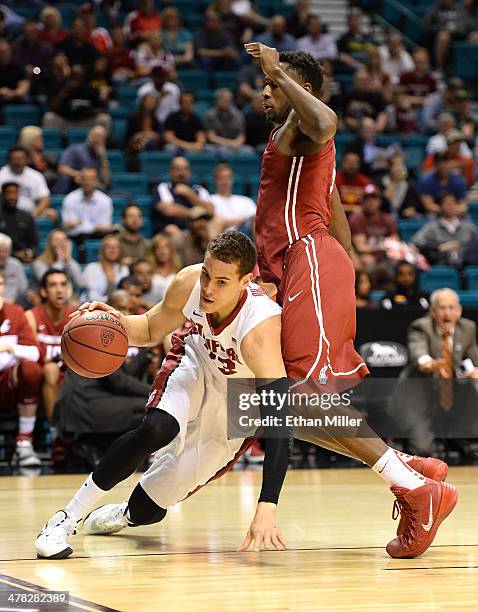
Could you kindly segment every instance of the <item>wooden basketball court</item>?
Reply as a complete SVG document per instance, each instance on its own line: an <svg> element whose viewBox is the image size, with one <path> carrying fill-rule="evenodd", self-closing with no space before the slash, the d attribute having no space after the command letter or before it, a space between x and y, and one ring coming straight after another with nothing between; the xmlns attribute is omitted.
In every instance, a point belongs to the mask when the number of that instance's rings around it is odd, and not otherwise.
<svg viewBox="0 0 478 612"><path fill-rule="evenodd" d="M396 561L388 557L383 547L394 535L397 524L391 518L393 498L381 480L367 469L290 471L281 499L279 520L290 546L287 552L236 553L253 515L260 484L261 472L232 472L172 509L160 525L130 529L113 536L82 536L80 531L72 540L74 556L62 561L36 560L33 540L44 522L68 500L84 476L0 477L0 510L2 518L0 537L0 610L94 610L203 612L312 611L332 610L395 611L478 610L478 562L477 495L478 467L450 469L449 480L459 488L460 497L456 510L441 528L434 544L421 559ZM47 589L70 591L70 607L53 607L43 603L12 603L8 593L39 595ZM106 502L123 501L137 481L136 475L108 495Z"/></svg>

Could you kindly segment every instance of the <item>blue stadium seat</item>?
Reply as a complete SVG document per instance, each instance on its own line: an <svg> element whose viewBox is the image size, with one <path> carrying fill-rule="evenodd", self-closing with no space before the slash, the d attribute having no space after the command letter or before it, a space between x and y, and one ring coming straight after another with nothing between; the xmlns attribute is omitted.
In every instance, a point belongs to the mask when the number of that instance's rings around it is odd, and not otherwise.
<svg viewBox="0 0 478 612"><path fill-rule="evenodd" d="M12 127L18 130L27 125L40 125L41 117L40 108L36 105L19 104L17 105L6 105L4 108L4 124Z"/></svg>
<svg viewBox="0 0 478 612"><path fill-rule="evenodd" d="M215 153L207 153L190 153L186 154L187 159L189 160L192 172L193 172L201 176L208 174L212 172L214 168L220 161L218 157Z"/></svg>
<svg viewBox="0 0 478 612"><path fill-rule="evenodd" d="M16 141L16 131L13 127L9 126L0 126L0 149L7 149L14 145Z"/></svg>
<svg viewBox="0 0 478 612"><path fill-rule="evenodd" d="M425 221L420 219L408 219L404 220L399 220L398 224L400 237L404 242L409 242L413 235L420 230L423 225L424 225Z"/></svg>
<svg viewBox="0 0 478 612"><path fill-rule="evenodd" d="M134 196L144 194L148 192L148 180L145 174L139 173L117 173L112 175L111 191L117 191L129 193Z"/></svg>
<svg viewBox="0 0 478 612"><path fill-rule="evenodd" d="M87 138L89 130L88 128L69 128L67 131L67 145L75 144L84 143Z"/></svg>
<svg viewBox="0 0 478 612"><path fill-rule="evenodd" d="M61 211L63 200L65 196L63 195L54 194L50 196L51 207L58 211Z"/></svg>
<svg viewBox="0 0 478 612"><path fill-rule="evenodd" d="M478 291L459 291L458 293L461 305L464 307L478 307Z"/></svg>
<svg viewBox="0 0 478 612"><path fill-rule="evenodd" d="M214 89L224 88L228 88L234 91L236 87L237 81L237 71L214 71L213 74Z"/></svg>
<svg viewBox="0 0 478 612"><path fill-rule="evenodd" d="M125 158L123 151L119 150L109 150L107 153L111 171L113 174L118 172L122 173L126 171Z"/></svg>
<svg viewBox="0 0 478 612"><path fill-rule="evenodd" d="M478 45L473 43L458 41L453 44L454 58L454 73L463 79L468 80L475 80L478 69Z"/></svg>
<svg viewBox="0 0 478 612"><path fill-rule="evenodd" d="M428 136L417 134L406 134L402 136L402 144L404 148L413 146L417 146L421 147L425 149L429 138Z"/></svg>
<svg viewBox="0 0 478 612"><path fill-rule="evenodd" d="M85 241L85 253L86 263L94 262L99 260L99 254L102 240L93 239Z"/></svg>
<svg viewBox="0 0 478 612"><path fill-rule="evenodd" d="M478 266L469 266L465 268L464 272L466 280L466 286L468 290L478 291Z"/></svg>
<svg viewBox="0 0 478 612"><path fill-rule="evenodd" d="M376 290L372 291L370 296L372 300L373 300L376 302L380 302L380 300L384 297L385 293L385 291L383 290Z"/></svg>
<svg viewBox="0 0 478 612"><path fill-rule="evenodd" d="M152 212L153 201L153 197L149 195L144 195L142 196L138 196L134 198L134 203L138 205L141 209L143 214L144 221L150 220Z"/></svg>
<svg viewBox="0 0 478 612"><path fill-rule="evenodd" d="M255 174L248 176L247 181L249 185L249 193L250 197L257 201L257 197L259 188L260 180L260 175L256 174Z"/></svg>
<svg viewBox="0 0 478 612"><path fill-rule="evenodd" d="M122 149L124 147L127 130L128 120L125 118L114 118L112 124L112 132L110 136L112 141L112 145L114 148L118 148Z"/></svg>
<svg viewBox="0 0 478 612"><path fill-rule="evenodd" d="M126 198L119 196L114 196L116 197L112 197L113 203L113 208L116 209L122 210L122 208L126 205L127 201Z"/></svg>
<svg viewBox="0 0 478 612"><path fill-rule="evenodd" d="M392 145L399 145L400 143L400 135L398 134L379 134L377 137L377 143L382 147L388 147Z"/></svg>
<svg viewBox="0 0 478 612"><path fill-rule="evenodd" d="M194 92L203 88L209 84L209 75L206 71L199 69L187 69L178 71L178 80L180 84L184 90L188 90Z"/></svg>
<svg viewBox="0 0 478 612"><path fill-rule="evenodd" d="M261 160L259 156L255 155L246 155L242 156L238 155L238 156L231 157L226 160L231 166L236 173L245 175L250 174L256 173L260 172L261 164Z"/></svg>
<svg viewBox="0 0 478 612"><path fill-rule="evenodd" d="M421 290L427 293L430 293L435 290L445 287L458 291L460 287L460 279L458 271L454 268L447 266L434 266L429 271L420 273L419 285Z"/></svg>
<svg viewBox="0 0 478 612"><path fill-rule="evenodd" d="M425 151L422 147L412 146L404 149L405 160L407 168L412 171L418 171L423 161Z"/></svg>
<svg viewBox="0 0 478 612"><path fill-rule="evenodd" d="M116 97L120 105L128 108L133 109L136 104L137 94L137 88L129 85L122 85L117 87L116 92Z"/></svg>
<svg viewBox="0 0 478 612"><path fill-rule="evenodd" d="M213 106L215 98L215 91L207 88L199 89L195 92L196 101L204 102L208 104L208 108Z"/></svg>
<svg viewBox="0 0 478 612"><path fill-rule="evenodd" d="M54 149L60 149L62 146L62 140L60 131L56 128L43 128L42 132L43 136L44 149L47 151L50 151Z"/></svg>
<svg viewBox="0 0 478 612"><path fill-rule="evenodd" d="M51 220L47 218L37 218L35 219L39 240L45 240L49 233L53 230L55 226Z"/></svg>
<svg viewBox="0 0 478 612"><path fill-rule="evenodd" d="M144 151L139 154L140 168L142 173L145 174L150 182L159 181L159 176L169 171L169 166L172 158L174 157L172 153L168 151Z"/></svg>
<svg viewBox="0 0 478 612"><path fill-rule="evenodd" d="M152 238L153 234L152 225L151 220L149 216L145 216L143 212L143 226L141 230L141 234L145 236L145 237L149 239Z"/></svg>
<svg viewBox="0 0 478 612"><path fill-rule="evenodd" d="M115 107L111 107L108 109L108 113L113 119L120 118L125 118L127 119L131 113L132 112L130 107L126 106L119 106Z"/></svg>
<svg viewBox="0 0 478 612"><path fill-rule="evenodd" d="M473 223L477 224L478 222L478 203L476 202L470 202L468 208L470 217L473 222Z"/></svg>

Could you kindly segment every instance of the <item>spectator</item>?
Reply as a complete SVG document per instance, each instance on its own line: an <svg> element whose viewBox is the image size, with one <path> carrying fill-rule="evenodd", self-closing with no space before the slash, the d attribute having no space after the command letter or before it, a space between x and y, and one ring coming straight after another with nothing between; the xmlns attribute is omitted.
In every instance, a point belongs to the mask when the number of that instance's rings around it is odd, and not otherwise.
<svg viewBox="0 0 478 612"><path fill-rule="evenodd" d="M360 158L358 154L350 151L345 153L342 159L341 168L337 173L335 181L344 208L347 214L359 210L363 197L365 188L371 183L370 178L360 172Z"/></svg>
<svg viewBox="0 0 478 612"><path fill-rule="evenodd" d="M122 220L120 232L118 236L121 248L121 260L124 265L131 265L135 260L146 258L150 250L150 241L141 235L140 231L143 226L143 216L142 209L137 205L133 203L125 206L122 211Z"/></svg>
<svg viewBox="0 0 478 612"><path fill-rule="evenodd" d="M111 128L111 116L104 112L109 92L95 89L87 82L85 68L80 65L73 65L70 77L60 85L59 89L53 92L49 99L48 111L43 115L43 127L59 129L63 133L69 128L82 127L92 127L98 125L103 126L108 133Z"/></svg>
<svg viewBox="0 0 478 612"><path fill-rule="evenodd" d="M410 101L410 96L407 95L405 86L401 85L396 85L393 91L393 104L387 107L388 117L388 129L395 132L409 134L413 133L417 131L417 111Z"/></svg>
<svg viewBox="0 0 478 612"><path fill-rule="evenodd" d="M335 39L330 35L322 32L322 26L319 15L309 15L307 22L307 34L297 40L296 49L302 51L309 53L317 59L336 59L338 53Z"/></svg>
<svg viewBox="0 0 478 612"><path fill-rule="evenodd" d="M372 284L369 273L365 271L360 271L356 272L355 283L356 308L376 308L378 305L376 301L371 298Z"/></svg>
<svg viewBox="0 0 478 612"><path fill-rule="evenodd" d="M59 176L53 191L57 193L69 193L80 181L82 168L88 167L96 169L99 180L99 187L106 188L109 184L111 179L111 175L106 148L107 133L104 127L100 126L95 126L89 131L86 142L71 145L64 150L60 159L58 167Z"/></svg>
<svg viewBox="0 0 478 612"><path fill-rule="evenodd" d="M395 286L393 290L385 294L380 303L381 307L387 310L400 309L407 307L420 308L427 311L429 307L428 296L418 289L418 280L416 268L410 263L406 261L399 261L395 267Z"/></svg>
<svg viewBox="0 0 478 612"><path fill-rule="evenodd" d="M243 22L233 11L233 0L215 0L208 6L208 10L215 12L219 17L223 29L229 33L237 45L242 41L244 33L248 39L252 33L250 28L246 29ZM244 5L250 4L249 0L245 0Z"/></svg>
<svg viewBox="0 0 478 612"><path fill-rule="evenodd" d="M146 40L150 33L160 31L162 26L161 15L155 8L154 0L138 0L138 9L129 13L124 22L124 28L131 43L135 45Z"/></svg>
<svg viewBox="0 0 478 612"><path fill-rule="evenodd" d="M41 127L35 126L25 126L20 131L18 141L19 146L24 148L28 152L29 158L29 166L43 175L49 187L56 181L57 175L56 168L57 170L58 159L57 155L44 151L43 135ZM55 211L51 209L52 213Z"/></svg>
<svg viewBox="0 0 478 612"><path fill-rule="evenodd" d="M374 42L370 36L362 32L361 27L361 13L359 9L353 8L349 11L347 19L348 29L341 37L338 41L339 60L351 71L362 68L366 53L375 48Z"/></svg>
<svg viewBox="0 0 478 612"><path fill-rule="evenodd" d="M239 70L237 82L237 92L236 97L237 105L240 109L250 103L254 97L258 94L262 95L262 91L264 84L264 74L261 67L260 58L252 58L252 61L244 66Z"/></svg>
<svg viewBox="0 0 478 612"><path fill-rule="evenodd" d="M430 138L427 144L427 154L433 155L437 152L443 152L447 151L448 144L447 143L447 138L449 134L456 132L456 123L454 117L451 113L442 113L438 118L439 132ZM463 138L460 142L460 154L465 157L472 158L472 153Z"/></svg>
<svg viewBox="0 0 478 612"><path fill-rule="evenodd" d="M179 68L186 68L191 66L194 59L193 41L191 32L182 26L182 16L178 9L174 6L168 6L163 10L161 15L163 26L162 32L164 41L164 48L174 56L175 65Z"/></svg>
<svg viewBox="0 0 478 612"><path fill-rule="evenodd" d="M164 299L167 288L177 273L181 268L181 263L170 237L162 234L158 234L152 239L151 251L149 258L152 268L152 289L155 295L157 295L159 300Z"/></svg>
<svg viewBox="0 0 478 612"><path fill-rule="evenodd" d="M471 107L471 98L470 94L466 89L462 88L457 90L455 93L454 104L454 117L456 122L456 126L465 136L467 142L472 148L474 143L476 135L476 128L478 124L478 117Z"/></svg>
<svg viewBox="0 0 478 612"><path fill-rule="evenodd" d="M0 107L6 104L17 104L26 102L30 87L26 72L24 67L12 58L12 50L9 42L5 39L0 39Z"/></svg>
<svg viewBox="0 0 478 612"><path fill-rule="evenodd" d="M231 230L237 230L242 225L247 222L250 227L256 213L256 206L253 200L247 196L233 194L234 174L231 167L227 164L222 163L216 166L214 170L214 176L216 192L210 197L214 206L214 229L215 233L220 233Z"/></svg>
<svg viewBox="0 0 478 612"><path fill-rule="evenodd" d="M113 81L120 83L134 78L136 75L135 63L132 51L128 45L125 33L121 25L117 25L112 27L110 31L112 44L111 48L106 51L106 55L110 61Z"/></svg>
<svg viewBox="0 0 478 612"><path fill-rule="evenodd" d="M87 2L89 3L82 4L80 8L80 13L84 20L86 32L86 39L90 45L94 47L98 53L107 53L112 47L112 41L109 32L105 28L97 26L96 13L96 8L93 3Z"/></svg>
<svg viewBox="0 0 478 612"><path fill-rule="evenodd" d="M171 151L176 155L186 152L192 153L203 151L206 140L206 137L204 125L202 120L193 110L195 101L194 94L190 92L182 92L180 98L180 110L169 115L165 121L164 130L164 139L167 144L165 148Z"/></svg>
<svg viewBox="0 0 478 612"><path fill-rule="evenodd" d="M85 268L83 273L85 289L84 301L89 301L98 300L103 301L107 301L108 296L116 287L121 279L128 275L128 268L120 263L121 257L121 247L118 237L111 235L106 235L102 241L100 251L99 261L90 263Z"/></svg>
<svg viewBox="0 0 478 612"><path fill-rule="evenodd" d="M425 209L421 205L420 195L414 182L408 177L408 171L401 157L397 157L389 159L389 170L382 180L383 195L389 212L394 219L401 218L414 218L425 213Z"/></svg>
<svg viewBox="0 0 478 612"><path fill-rule="evenodd" d="M147 311L142 307L142 289L141 284L136 277L130 275L121 279L118 284L118 288L126 291L130 297L132 314L143 314Z"/></svg>
<svg viewBox="0 0 478 612"><path fill-rule="evenodd" d="M23 34L14 44L12 50L15 61L25 68L28 75L32 75L34 66L39 68L43 71L49 63L52 52L52 46L40 39L40 31L38 25L33 21L26 21L23 26Z"/></svg>
<svg viewBox="0 0 478 612"><path fill-rule="evenodd" d="M441 209L439 203L445 194L452 193L458 203L458 209L461 215L465 215L467 211L466 197L467 189L466 182L463 177L457 175L452 173L448 165L448 153L439 152L434 154L434 160L435 170L422 177L419 182L419 189L421 196L422 205L428 213L440 213Z"/></svg>
<svg viewBox="0 0 478 612"><path fill-rule="evenodd" d="M367 76L370 91L377 93L383 96L384 100L388 103L392 101L392 82L387 72L383 69L381 57L377 49L373 49L367 53L367 63L364 71Z"/></svg>
<svg viewBox="0 0 478 612"><path fill-rule="evenodd" d="M164 48L162 32L156 31L149 33L146 42L139 46L135 53L136 73L138 77L149 77L155 67L160 67L170 74L175 76L175 63L174 56Z"/></svg>
<svg viewBox="0 0 478 612"><path fill-rule="evenodd" d="M247 28L251 28L255 31L261 30L268 25L269 20L258 12L251 0L215 0L214 4L219 10L219 4L223 7L221 14L227 11L223 8L229 4L230 8L230 12L234 15L239 23L239 27ZM238 40L242 40L243 43L248 41L243 37L247 35L247 30L244 32L238 32Z"/></svg>
<svg viewBox="0 0 478 612"><path fill-rule="evenodd" d="M4 289L3 298L5 302L10 303L17 302L26 295L28 288L28 281L26 277L23 264L17 259L11 256L12 248L12 239L5 234L0 233L0 275L3 275L5 288Z"/></svg>
<svg viewBox="0 0 478 612"><path fill-rule="evenodd" d="M144 309L149 310L160 302L164 294L161 287L157 288L153 287L153 270L152 263L147 259L141 259L134 262L131 266L131 274L140 282L142 290L141 299L141 304Z"/></svg>
<svg viewBox="0 0 478 612"><path fill-rule="evenodd" d="M222 156L227 156L233 153L239 153L243 154L254 153L253 149L245 144L245 122L243 114L233 106L233 96L231 91L226 88L221 88L216 91L215 98L215 106L206 112L205 119L208 140L214 147L207 146L215 150Z"/></svg>
<svg viewBox="0 0 478 612"><path fill-rule="evenodd" d="M51 96L52 92L59 91L71 74L71 70L68 59L64 53L60 52L53 56L47 68L38 75L32 75L30 82L31 86L30 94L33 101L44 106Z"/></svg>
<svg viewBox="0 0 478 612"><path fill-rule="evenodd" d="M468 32L467 16L462 6L454 5L454 0L439 0L429 11L424 18L424 27L429 39L434 42L434 52L436 67L440 74L444 72L449 61L449 53L453 39L464 38Z"/></svg>
<svg viewBox="0 0 478 612"><path fill-rule="evenodd" d="M18 203L20 190L18 184L13 182L3 182L1 189L0 231L12 238L13 255L24 263L30 263L33 259L36 250L38 246L38 237L34 219L30 213L23 210L18 209Z"/></svg>
<svg viewBox="0 0 478 612"><path fill-rule="evenodd" d="M423 108L425 102L430 95L437 91L436 81L430 72L428 50L424 48L417 48L413 53L414 67L415 68L400 75L400 84L406 88L405 92L411 105L418 108Z"/></svg>
<svg viewBox="0 0 478 612"><path fill-rule="evenodd" d="M462 154L461 144L465 142L465 136L457 130L453 129L447 132L446 142L447 144L448 168L454 173L463 177L470 188L475 182L475 168L473 159ZM423 173L434 169L435 164L434 155L428 155L425 159L422 166Z"/></svg>
<svg viewBox="0 0 478 612"><path fill-rule="evenodd" d="M360 123L360 129L358 137L347 147L347 151L351 151L358 154L361 160L361 172L366 175L371 177L380 176L386 171L387 165L387 151L377 144L377 129L375 121L370 118L363 118Z"/></svg>
<svg viewBox="0 0 478 612"><path fill-rule="evenodd" d="M56 218L56 212L50 209L50 192L44 177L41 173L27 166L28 162L28 153L23 147L15 146L8 151L8 164L2 167L0 171L0 186L7 182L14 182L20 187L20 195L18 203L18 208L30 213L35 217L43 217Z"/></svg>
<svg viewBox="0 0 478 612"><path fill-rule="evenodd" d="M87 40L87 32L85 20L80 16L73 18L69 36L60 43L57 48L60 51L64 52L68 59L71 66L80 65L87 71L93 64L98 55L96 50Z"/></svg>
<svg viewBox="0 0 478 612"><path fill-rule="evenodd" d="M386 45L381 45L378 50L380 56L382 69L390 78L393 84L398 84L401 74L412 71L414 67L414 63L412 58L408 52L404 49L402 37L397 33L392 32L388 34Z"/></svg>
<svg viewBox="0 0 478 612"><path fill-rule="evenodd" d="M390 215L382 211L382 194L376 186L371 184L365 189L363 197L362 211L353 213L349 220L353 245L359 256L365 270L376 273L377 264L384 263L387 248L385 244L385 238L399 239L396 224Z"/></svg>
<svg viewBox="0 0 478 612"><path fill-rule="evenodd" d="M245 144L251 147L260 154L264 151L270 135L271 128L270 124L266 118L263 105L262 94L258 93L252 99L249 109L245 115Z"/></svg>
<svg viewBox="0 0 478 612"><path fill-rule="evenodd" d="M461 267L463 258L463 253L467 246L478 231L474 224L470 221L458 218L460 210L455 195L445 192L439 201L440 214L438 218L425 224L411 239L411 243L416 246L432 265L449 265Z"/></svg>
<svg viewBox="0 0 478 612"><path fill-rule="evenodd" d="M237 53L233 38L230 33L223 29L221 21L217 13L210 11L206 11L203 27L194 34L193 43L197 59L200 67L206 70L234 70L237 66Z"/></svg>
<svg viewBox="0 0 478 612"><path fill-rule="evenodd" d="M60 43L63 42L68 35L68 32L62 26L62 17L60 11L55 7L51 6L47 6L40 12L40 26L39 39L55 47Z"/></svg>
<svg viewBox="0 0 478 612"><path fill-rule="evenodd" d="M422 122L427 133L435 133L438 129L438 124L437 120L440 115L445 112L453 113L454 108L456 92L464 87L461 79L457 78L451 78L446 83L444 91L437 91L429 95L426 99L423 108L423 115Z"/></svg>
<svg viewBox="0 0 478 612"><path fill-rule="evenodd" d="M181 230L173 226L167 228L173 244L180 258L183 267L199 263L203 261L207 246L211 236L211 231L210 222L213 215L201 206L196 206L189 211L188 218L188 229Z"/></svg>
<svg viewBox="0 0 478 612"><path fill-rule="evenodd" d="M41 369L38 363L40 354L31 330L25 317L24 311L20 306L7 303L4 295L5 285L4 278L0 275L0 396L2 400L2 409L7 411L14 410L19 414L19 422L14 459L19 467L40 467L41 461L33 447L33 434L41 389Z"/></svg>
<svg viewBox="0 0 478 612"><path fill-rule="evenodd" d="M195 184L191 185L191 173L189 161L183 157L175 157L170 163L170 181L159 183L157 190L157 201L154 208L153 217L155 224L154 231L158 234L167 224L172 224L184 230L187 226L188 216L190 209L196 206L202 207L212 216L214 209L209 193L204 187Z"/></svg>
<svg viewBox="0 0 478 612"><path fill-rule="evenodd" d="M83 288L83 277L81 268L77 261L72 257L72 242L62 230L58 229L53 229L48 235L44 251L34 260L31 266L33 281L33 285L35 289L41 286L42 280L45 273L49 270L55 270L66 274L68 279L76 290Z"/></svg>
<svg viewBox="0 0 478 612"><path fill-rule="evenodd" d="M139 105L128 118L128 122L125 141L126 141L126 149L130 155L135 155L144 150L155 150L160 148L161 142L161 137L160 135L161 127L156 115L159 99L157 95L152 93L144 95L141 99Z"/></svg>
<svg viewBox="0 0 478 612"><path fill-rule="evenodd" d="M310 14L310 0L296 0L294 10L289 15L286 20L287 24L287 32L297 39L301 38L307 34L308 21Z"/></svg>
<svg viewBox="0 0 478 612"><path fill-rule="evenodd" d="M342 86L339 80L334 76L334 62L325 58L321 63L323 68L324 79L321 94L321 100L326 104L332 108L335 108L340 116L342 113L342 105L343 99ZM342 120L339 119L340 130L342 127Z"/></svg>
<svg viewBox="0 0 478 612"><path fill-rule="evenodd" d="M380 92L370 90L367 74L364 70L358 70L354 76L354 87L346 97L344 108L345 122L349 129L356 130L359 128L361 120L365 118L371 118L374 122L376 131L381 132L385 129L387 118L385 110L385 100L383 96Z"/></svg>
<svg viewBox="0 0 478 612"><path fill-rule="evenodd" d="M286 29L287 25L285 19L282 15L278 14L272 17L269 22L266 33L263 34L257 37L257 41L262 43L267 46L276 48L279 53L285 51L294 51L297 47L297 43L295 39L292 35L287 33Z"/></svg>
<svg viewBox="0 0 478 612"><path fill-rule="evenodd" d="M149 94L156 95L158 99L158 103L156 109L156 118L159 123L163 124L168 115L179 110L180 89L177 84L170 80L171 74L159 66L153 69L151 75L152 80L141 86L138 91L138 99L141 100L145 95Z"/></svg>

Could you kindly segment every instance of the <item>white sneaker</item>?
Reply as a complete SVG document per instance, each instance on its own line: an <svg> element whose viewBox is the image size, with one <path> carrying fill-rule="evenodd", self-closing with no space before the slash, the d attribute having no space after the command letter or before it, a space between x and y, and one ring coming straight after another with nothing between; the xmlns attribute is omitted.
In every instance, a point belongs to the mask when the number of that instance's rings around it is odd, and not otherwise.
<svg viewBox="0 0 478 612"><path fill-rule="evenodd" d="M83 522L83 531L85 535L104 535L116 533L128 526L128 521L126 517L128 502L126 501L121 504L109 504L101 506L88 514Z"/></svg>
<svg viewBox="0 0 478 612"><path fill-rule="evenodd" d="M46 523L37 538L35 544L38 558L61 559L68 557L73 551L68 542L69 537L76 534L76 530L77 522L73 516L65 510L60 510Z"/></svg>
<svg viewBox="0 0 478 612"><path fill-rule="evenodd" d="M14 455L14 459L20 468L27 467L37 467L41 466L41 460L36 453L30 440L18 440L16 443L16 447Z"/></svg>

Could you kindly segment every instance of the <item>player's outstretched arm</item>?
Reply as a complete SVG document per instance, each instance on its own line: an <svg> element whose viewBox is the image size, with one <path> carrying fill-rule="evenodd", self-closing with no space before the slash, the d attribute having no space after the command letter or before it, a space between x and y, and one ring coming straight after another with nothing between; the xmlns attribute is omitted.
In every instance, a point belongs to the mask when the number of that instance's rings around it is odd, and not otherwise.
<svg viewBox="0 0 478 612"><path fill-rule="evenodd" d="M299 130L306 135L314 142L321 144L325 143L334 136L337 128L337 117L334 111L311 93L312 89L309 83L303 86L297 82L281 67L277 50L257 42L244 44L246 52L253 57L260 58L263 71L267 78L282 90L288 99L299 120Z"/></svg>

